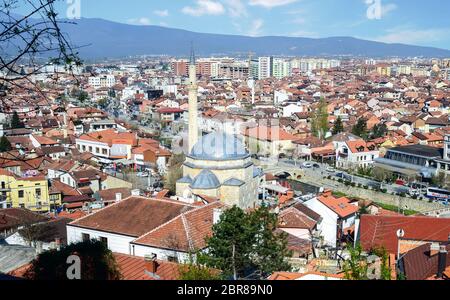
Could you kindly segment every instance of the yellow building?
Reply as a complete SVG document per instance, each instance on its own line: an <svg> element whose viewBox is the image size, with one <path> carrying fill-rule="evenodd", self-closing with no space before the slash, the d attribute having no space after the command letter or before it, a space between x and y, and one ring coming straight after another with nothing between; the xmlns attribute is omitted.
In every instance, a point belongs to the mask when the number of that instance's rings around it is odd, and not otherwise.
<svg viewBox="0 0 450 300"><path fill-rule="evenodd" d="M0 203L6 203L6 208L23 208L38 212L48 212L56 205L61 205L61 200L60 198L50 201L49 194L49 187L47 179L43 176L26 178L19 177L13 173L3 169L0 169Z"/></svg>

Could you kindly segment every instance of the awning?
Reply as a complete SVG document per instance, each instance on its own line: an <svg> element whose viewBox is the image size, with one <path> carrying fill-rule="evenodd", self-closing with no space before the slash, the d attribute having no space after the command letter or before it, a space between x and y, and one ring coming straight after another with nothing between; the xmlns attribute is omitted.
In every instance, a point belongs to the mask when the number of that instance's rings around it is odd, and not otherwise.
<svg viewBox="0 0 450 300"><path fill-rule="evenodd" d="M267 184L263 185L263 188L268 189L266 190L273 191L279 193L286 194L289 190L290 189L277 185L270 184Z"/></svg>

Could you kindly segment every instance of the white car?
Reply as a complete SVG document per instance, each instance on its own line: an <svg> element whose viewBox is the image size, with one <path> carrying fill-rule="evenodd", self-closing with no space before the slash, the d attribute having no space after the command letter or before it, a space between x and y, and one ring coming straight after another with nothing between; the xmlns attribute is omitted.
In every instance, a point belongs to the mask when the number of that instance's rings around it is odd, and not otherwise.
<svg viewBox="0 0 450 300"><path fill-rule="evenodd" d="M150 175L148 173L144 172L140 172L135 175L138 177L142 177L140 178L147 177Z"/></svg>
<svg viewBox="0 0 450 300"><path fill-rule="evenodd" d="M326 171L330 173L334 173L335 171L336 170L332 167L327 167Z"/></svg>
<svg viewBox="0 0 450 300"><path fill-rule="evenodd" d="M305 162L301 165L305 168L312 168L313 166L313 164L309 162Z"/></svg>

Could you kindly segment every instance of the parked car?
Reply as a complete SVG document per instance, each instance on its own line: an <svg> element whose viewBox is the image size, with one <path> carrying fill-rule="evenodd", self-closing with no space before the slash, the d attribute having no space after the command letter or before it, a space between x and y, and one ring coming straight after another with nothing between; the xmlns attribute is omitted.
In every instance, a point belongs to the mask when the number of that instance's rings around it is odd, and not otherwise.
<svg viewBox="0 0 450 300"><path fill-rule="evenodd" d="M137 177L144 178L149 176L150 175L146 172L140 172L136 174Z"/></svg>
<svg viewBox="0 0 450 300"><path fill-rule="evenodd" d="M302 167L307 168L312 168L313 166L314 165L310 162L304 162L302 165Z"/></svg>
<svg viewBox="0 0 450 300"><path fill-rule="evenodd" d="M327 167L326 171L330 173L334 173L335 171L336 170L332 167Z"/></svg>

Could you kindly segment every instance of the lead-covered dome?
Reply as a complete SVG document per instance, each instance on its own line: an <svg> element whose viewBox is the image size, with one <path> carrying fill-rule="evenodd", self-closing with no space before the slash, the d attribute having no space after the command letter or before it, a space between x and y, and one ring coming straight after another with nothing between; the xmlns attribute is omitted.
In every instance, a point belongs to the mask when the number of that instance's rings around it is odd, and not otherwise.
<svg viewBox="0 0 450 300"><path fill-rule="evenodd" d="M194 146L190 154L191 158L202 160L214 160L218 161L225 160L235 160L248 158L249 154L240 140L236 136L230 135L220 132L214 132L200 138L198 142Z"/></svg>
<svg viewBox="0 0 450 300"><path fill-rule="evenodd" d="M190 186L193 189L215 189L221 186L221 185L216 175L209 170L204 170L196 177L195 178Z"/></svg>

